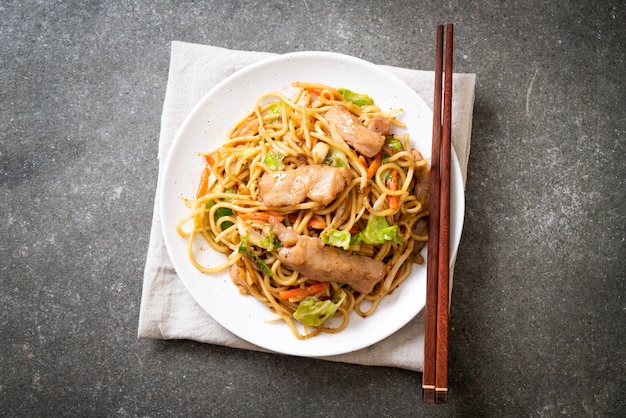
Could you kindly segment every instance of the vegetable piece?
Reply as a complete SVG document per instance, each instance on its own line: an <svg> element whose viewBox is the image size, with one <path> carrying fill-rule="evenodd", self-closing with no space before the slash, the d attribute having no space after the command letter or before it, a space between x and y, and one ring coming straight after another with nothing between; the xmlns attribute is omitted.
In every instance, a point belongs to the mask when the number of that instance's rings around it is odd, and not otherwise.
<svg viewBox="0 0 626 418"><path fill-rule="evenodd" d="M278 222L282 222L285 217L277 213L267 211L269 212L262 212L242 213L239 217L243 220L267 221L271 218L277 218Z"/></svg>
<svg viewBox="0 0 626 418"><path fill-rule="evenodd" d="M386 187L393 191L397 191L399 186L398 187L398 182L399 174L396 170L392 170L391 175L386 181ZM400 196L396 195L388 195L388 201L389 207L394 210L398 209L400 200Z"/></svg>
<svg viewBox="0 0 626 418"><path fill-rule="evenodd" d="M250 244L259 247L263 248L269 251L273 251L281 247L282 245L281 241L277 238L269 224L261 225L250 225L240 221L238 224L239 235L245 240L246 245Z"/></svg>
<svg viewBox="0 0 626 418"><path fill-rule="evenodd" d="M259 242L259 246L269 251L274 251L283 246L281 242L276 236L271 229L267 234L261 238Z"/></svg>
<svg viewBox="0 0 626 418"><path fill-rule="evenodd" d="M325 160L324 159L324 164L329 166L341 168L342 167L348 167L349 163L347 158L344 152L334 147L330 147L330 149Z"/></svg>
<svg viewBox="0 0 626 418"><path fill-rule="evenodd" d="M389 207L393 210L397 210L399 206L400 198L400 196L394 195L389 195L388 197L388 201Z"/></svg>
<svg viewBox="0 0 626 418"><path fill-rule="evenodd" d="M231 216L233 213L233 209L224 207L220 207L215 210L214 218L215 222L219 224L219 219L225 216ZM212 199L207 202L205 207L207 212L207 216L210 209L218 203L214 200L216 199ZM221 223L222 229L226 230L227 229L234 225L231 221L225 221ZM238 190L231 188L224 191L226 193L232 194L236 194ZM224 201L230 200L225 198ZM213 189L215 190L218 188L216 187Z"/></svg>
<svg viewBox="0 0 626 418"><path fill-rule="evenodd" d="M319 95L321 94L322 90L321 88L313 87L307 87L307 91L312 94L320 96Z"/></svg>
<svg viewBox="0 0 626 418"><path fill-rule="evenodd" d="M322 229L326 228L327 224L326 223L323 219L313 218L311 219L310 219L307 225L309 229Z"/></svg>
<svg viewBox="0 0 626 418"><path fill-rule="evenodd" d="M394 244L398 244L402 243L402 237L398 225L389 226L385 217L379 216L372 216L368 222L367 227L353 238L352 243L353 244L360 242L367 244L382 244L387 241L392 241Z"/></svg>
<svg viewBox="0 0 626 418"><path fill-rule="evenodd" d="M205 157L207 164L212 167L215 163L214 159L213 158L210 154L206 154Z"/></svg>
<svg viewBox="0 0 626 418"><path fill-rule="evenodd" d="M285 102L281 101L279 102L272 102L269 107L269 112L272 114L281 114L283 109L288 105Z"/></svg>
<svg viewBox="0 0 626 418"><path fill-rule="evenodd" d="M351 240L352 236L350 232L346 231L334 230L330 230L324 231L320 234L320 238L325 245L330 245L348 250L351 244Z"/></svg>
<svg viewBox="0 0 626 418"><path fill-rule="evenodd" d="M242 240L238 247L238 252L243 254L249 257L260 271L267 276L273 277L273 273L267 264L256 254L252 250L247 244L247 236L241 236Z"/></svg>
<svg viewBox="0 0 626 418"><path fill-rule="evenodd" d="M219 207L215 212L215 219L216 223L219 223L218 220L223 217L226 216L231 216L233 213L232 209L224 207ZM222 230L223 229L227 229L234 224L230 221L225 221L221 223Z"/></svg>
<svg viewBox="0 0 626 418"><path fill-rule="evenodd" d="M272 149L267 154L262 163L272 170L276 171L280 171L284 169L283 160L285 156Z"/></svg>
<svg viewBox="0 0 626 418"><path fill-rule="evenodd" d="M298 287L285 290L279 292L279 298L282 300L286 300L296 298L302 298L316 294L326 290L329 286L327 282L321 282L302 288Z"/></svg>
<svg viewBox="0 0 626 418"><path fill-rule="evenodd" d="M295 319L306 325L315 327L320 326L334 316L337 310L346 298L346 294L343 290L339 289L333 296L332 300L327 300L321 301L315 298L307 298L300 303L293 315Z"/></svg>
<svg viewBox="0 0 626 418"><path fill-rule="evenodd" d="M342 96L344 100L351 102L358 106L372 105L374 103L373 99L369 96L365 94L357 93L347 89L343 88L339 88L338 90Z"/></svg>
<svg viewBox="0 0 626 418"><path fill-rule="evenodd" d="M379 167L381 166L384 154L381 150L374 158L371 163L367 170L367 176L368 178L372 178L376 173Z"/></svg>
<svg viewBox="0 0 626 418"><path fill-rule="evenodd" d="M390 137L386 139L386 143L391 149L395 151L399 151L403 150L403 145L401 141L392 137Z"/></svg>
<svg viewBox="0 0 626 418"><path fill-rule="evenodd" d="M219 207L215 212L214 219L217 224L219 219L225 216L231 216L233 213L232 209L225 207ZM206 205L206 210L209 211L217 202L214 200L209 200ZM224 230L228 228L234 224L229 221L224 221L221 225ZM236 189L230 188L226 190L225 189L225 193L236 194ZM229 200L228 198L224 200Z"/></svg>
<svg viewBox="0 0 626 418"><path fill-rule="evenodd" d="M201 171L200 181L196 194L196 198L199 198L207 194L209 179L210 174L210 170L209 166L207 166Z"/></svg>
<svg viewBox="0 0 626 418"><path fill-rule="evenodd" d="M324 161L330 149L330 146L324 142L319 141L313 148L311 152L313 158L316 163L320 163Z"/></svg>

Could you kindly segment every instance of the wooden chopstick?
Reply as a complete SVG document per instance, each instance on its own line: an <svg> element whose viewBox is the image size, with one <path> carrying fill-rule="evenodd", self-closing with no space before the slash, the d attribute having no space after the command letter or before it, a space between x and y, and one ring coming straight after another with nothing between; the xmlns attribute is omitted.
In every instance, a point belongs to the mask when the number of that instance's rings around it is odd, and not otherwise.
<svg viewBox="0 0 626 418"><path fill-rule="evenodd" d="M443 48L443 25L437 26L434 88L432 140L430 185L429 208L429 221L427 267L427 281L425 313L424 344L424 361L422 386L423 390L423 401L427 403L435 403L436 354L438 277L439 227L440 164L441 122L442 94Z"/></svg>
<svg viewBox="0 0 626 418"><path fill-rule="evenodd" d="M439 243L438 292L437 333L436 378L435 383L436 403L446 403L448 395L448 336L449 314L449 251L450 215L451 130L452 110L452 80L453 58L453 24L448 24L446 28L446 45L443 119L441 157L441 181Z"/></svg>
<svg viewBox="0 0 626 418"><path fill-rule="evenodd" d="M427 403L447 403L448 353L449 286L449 242L450 220L450 187L452 96L453 48L453 24L446 24L445 57L443 51L443 40L444 28L442 24L437 27L435 70L435 93L433 107L433 130L431 164L428 255L427 270L427 290L425 314L424 366L423 377L423 401ZM445 64L445 81L443 89L443 110L442 106L442 72Z"/></svg>

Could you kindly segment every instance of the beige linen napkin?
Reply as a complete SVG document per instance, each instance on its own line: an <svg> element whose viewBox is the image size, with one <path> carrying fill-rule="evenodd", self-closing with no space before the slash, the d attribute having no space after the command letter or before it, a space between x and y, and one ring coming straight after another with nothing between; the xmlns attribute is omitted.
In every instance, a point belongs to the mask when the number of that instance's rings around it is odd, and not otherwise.
<svg viewBox="0 0 626 418"><path fill-rule="evenodd" d="M159 162L159 176L143 283L143 288L139 319L138 337L148 339L186 339L244 349L266 351L237 337L222 327L197 304L176 274L168 255L162 236L159 209L159 191L163 166L168 151L177 131L192 108L211 88L226 77L243 67L273 55L269 53L230 50L222 48L174 41L171 46L171 57L168 82L163 108L158 156ZM324 358L328 360L367 365L389 366L418 371L423 369L423 312L403 328L386 339L370 347L355 352ZM464 184L469 153L475 80L475 74L455 74L453 90L453 109L454 121L452 129L453 143L461 165ZM434 72L419 71L387 66L382 67L406 82L432 107Z"/></svg>

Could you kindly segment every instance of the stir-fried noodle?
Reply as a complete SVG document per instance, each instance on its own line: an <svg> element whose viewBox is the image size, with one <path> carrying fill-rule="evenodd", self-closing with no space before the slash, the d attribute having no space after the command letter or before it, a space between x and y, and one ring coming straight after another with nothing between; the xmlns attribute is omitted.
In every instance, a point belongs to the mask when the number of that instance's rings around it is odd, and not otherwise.
<svg viewBox="0 0 626 418"><path fill-rule="evenodd" d="M259 97L253 110L232 128L222 146L203 155L208 163L202 174L197 196L186 201L192 211L178 223L177 232L188 239L188 255L195 267L203 272L214 273L230 269L230 275L242 294L254 296L288 324L297 338L304 339L323 333L336 333L346 328L352 311L363 317L373 314L383 297L393 291L409 276L413 263L424 263L420 253L427 239L428 189L429 165L418 151L411 148L408 134L393 134L393 130L404 126L396 117L402 109L383 112L368 96L317 84L293 83L297 90L293 98L274 92ZM383 275L370 292L358 291L350 276L345 280L311 279L310 269L291 268L282 253L287 232L297 240L306 235L320 240L338 256L352 255L351 263L368 257L383 266ZM322 166L342 168L349 178L327 204L308 198L276 206L262 196L261 178L311 165L310 173ZM365 156L345 140L337 123L328 120L326 112L337 106L347 109L363 127L369 127L374 119L387 121L391 129L382 133L385 142L375 156ZM213 249L228 256L224 264L208 266L199 263L194 243L201 238ZM275 189L274 192L291 194L292 190ZM323 258L325 253L322 248L317 258ZM324 265L324 260L318 259L314 261Z"/></svg>

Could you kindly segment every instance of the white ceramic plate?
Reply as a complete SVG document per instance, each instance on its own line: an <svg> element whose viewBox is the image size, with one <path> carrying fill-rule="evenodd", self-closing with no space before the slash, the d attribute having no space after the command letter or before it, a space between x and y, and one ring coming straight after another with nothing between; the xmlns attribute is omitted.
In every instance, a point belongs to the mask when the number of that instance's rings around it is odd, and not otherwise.
<svg viewBox="0 0 626 418"><path fill-rule="evenodd" d="M364 319L354 313L346 330L336 334L321 335L304 341L296 339L287 325L281 322L268 322L272 312L254 298L240 295L227 274L205 275L196 270L188 260L185 240L178 235L175 228L177 221L189 213L182 201L182 197L193 197L205 160L197 156L199 152L217 148L224 139L229 129L249 112L260 95L272 91L280 91L290 97L294 90L290 84L296 81L318 83L345 88L370 95L383 110L402 108L405 112L398 117L406 124L413 146L426 157L430 156L431 142L432 112L422 99L406 84L388 72L368 62L341 54L322 52L299 52L274 57L244 68L225 79L204 96L187 117L177 134L165 164L160 199L161 218L165 242L175 269L188 290L203 309L229 331L255 345L280 353L310 357L337 355L357 350L381 341L405 325L421 311L425 304L426 267L415 265L411 276L392 294L386 297L372 316ZM464 215L464 197L460 169L457 156L453 153L451 196L451 260L456 253L460 239ZM209 259L221 262L226 258L222 255L206 250Z"/></svg>

